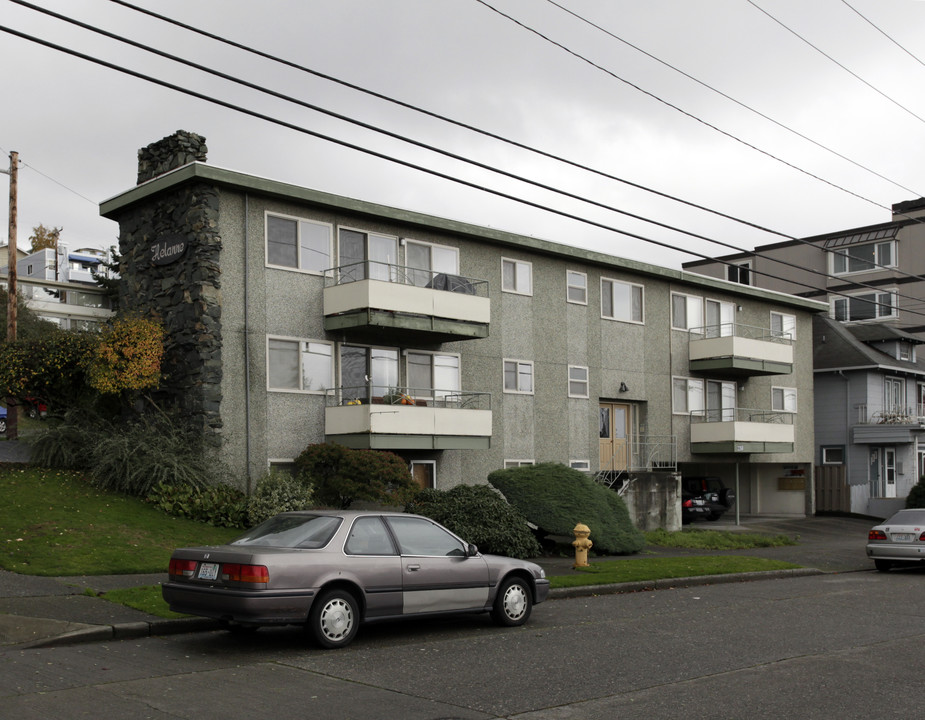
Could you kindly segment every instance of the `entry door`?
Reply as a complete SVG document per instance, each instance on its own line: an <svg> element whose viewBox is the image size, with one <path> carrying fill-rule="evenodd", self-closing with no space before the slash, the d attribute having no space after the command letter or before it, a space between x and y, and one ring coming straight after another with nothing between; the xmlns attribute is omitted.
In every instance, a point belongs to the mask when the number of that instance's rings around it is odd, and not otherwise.
<svg viewBox="0 0 925 720"><path fill-rule="evenodd" d="M893 498L897 497L896 484L896 453L894 448L883 448L883 468L884 490L884 497Z"/></svg>
<svg viewBox="0 0 925 720"><path fill-rule="evenodd" d="M628 439L630 423L630 406L625 404L601 403L600 408L599 436L600 440L600 469L604 471L608 470L619 471L628 469Z"/></svg>

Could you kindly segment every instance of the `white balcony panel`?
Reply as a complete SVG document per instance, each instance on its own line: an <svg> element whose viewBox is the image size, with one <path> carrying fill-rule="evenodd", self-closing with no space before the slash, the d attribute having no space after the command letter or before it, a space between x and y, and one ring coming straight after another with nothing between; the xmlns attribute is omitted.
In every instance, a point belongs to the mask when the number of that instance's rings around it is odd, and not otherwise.
<svg viewBox="0 0 925 720"><path fill-rule="evenodd" d="M691 360L701 360L724 357L740 357L778 363L793 364L793 346L789 343L775 342L735 336L720 337L691 340L689 351Z"/></svg>
<svg viewBox="0 0 925 720"><path fill-rule="evenodd" d="M738 421L730 422L700 422L691 424L691 443L700 443L733 442L794 443L794 426L790 424L784 424Z"/></svg>
<svg viewBox="0 0 925 720"><path fill-rule="evenodd" d="M378 404L326 407L325 430L326 435L381 434L491 437L492 410L441 408Z"/></svg>
<svg viewBox="0 0 925 720"><path fill-rule="evenodd" d="M476 323L490 323L490 302L488 298L460 293L376 280L362 280L328 287L324 291L324 315L333 315L371 308L399 313L419 314Z"/></svg>

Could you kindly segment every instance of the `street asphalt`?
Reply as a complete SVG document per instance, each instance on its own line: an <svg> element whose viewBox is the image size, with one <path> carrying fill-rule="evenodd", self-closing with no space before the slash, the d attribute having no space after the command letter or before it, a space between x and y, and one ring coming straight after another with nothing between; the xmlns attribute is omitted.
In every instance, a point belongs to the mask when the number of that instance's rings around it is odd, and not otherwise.
<svg viewBox="0 0 925 720"><path fill-rule="evenodd" d="M8 650L207 630L219 627L215 621L201 618L163 619L103 599L100 594L116 589L158 585L168 580L166 573L139 575L58 577L37 577L0 570L0 648ZM732 514L717 522L694 525L710 529L785 535L798 540L798 545L769 548L725 551L677 550L648 547L638 555L625 557L626 563L644 557L721 554L744 555L777 559L800 565L803 569L739 575L709 576L551 591L551 598L594 594L648 591L695 585L752 581L812 573L873 572L873 567L864 550L867 530L876 522L866 518L822 516L808 517L743 517L738 520ZM28 462L28 448L16 442L0 442L0 462ZM571 557L550 557L537 560L546 570L548 576L573 573ZM605 559L591 556L591 563Z"/></svg>

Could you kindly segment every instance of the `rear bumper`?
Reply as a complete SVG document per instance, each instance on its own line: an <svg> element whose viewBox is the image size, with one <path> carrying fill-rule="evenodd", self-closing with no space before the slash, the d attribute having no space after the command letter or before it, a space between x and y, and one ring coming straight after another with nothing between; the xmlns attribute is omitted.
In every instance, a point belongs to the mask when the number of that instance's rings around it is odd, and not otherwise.
<svg viewBox="0 0 925 720"><path fill-rule="evenodd" d="M306 621L315 594L313 590L282 591L274 590L238 590L205 586L196 586L173 582L162 585L162 595L172 611L192 615L236 622L258 624L300 624Z"/></svg>
<svg viewBox="0 0 925 720"><path fill-rule="evenodd" d="M925 544L920 547L906 545L881 543L872 543L866 545L866 551L868 558L901 561L925 561Z"/></svg>

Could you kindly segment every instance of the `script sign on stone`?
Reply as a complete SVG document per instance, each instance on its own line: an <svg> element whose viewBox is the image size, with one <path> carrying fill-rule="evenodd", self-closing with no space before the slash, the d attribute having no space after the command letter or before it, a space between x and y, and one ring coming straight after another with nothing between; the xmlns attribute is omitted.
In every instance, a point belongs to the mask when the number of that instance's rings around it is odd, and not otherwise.
<svg viewBox="0 0 925 720"><path fill-rule="evenodd" d="M169 235L164 237L150 246L151 256L151 261L153 265L167 265L177 261L185 254L189 242L183 237L179 235Z"/></svg>

